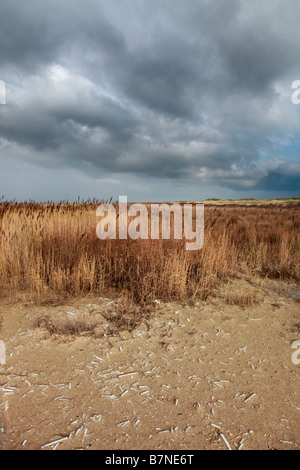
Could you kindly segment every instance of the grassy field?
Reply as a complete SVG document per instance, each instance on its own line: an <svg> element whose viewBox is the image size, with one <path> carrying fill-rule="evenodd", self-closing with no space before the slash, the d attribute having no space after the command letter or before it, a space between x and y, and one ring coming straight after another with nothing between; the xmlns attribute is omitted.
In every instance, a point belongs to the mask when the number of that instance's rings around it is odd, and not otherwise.
<svg viewBox="0 0 300 470"><path fill-rule="evenodd" d="M154 299L171 300L206 299L219 283L244 274L289 280L300 283L300 246L299 235L300 221L299 198L281 200L280 204L275 201L265 201L247 200L250 205L245 205L244 200L231 202L209 200L205 202L205 218L204 245L201 250L188 252L184 248L184 240L99 240L96 235L96 226L99 219L96 215L97 203L49 203L45 204L6 202L0 203L1 225L0 278L2 292L15 297L25 293L34 301L49 302L58 297L83 295L89 293L102 294L106 292L126 293L137 303L146 303Z"/></svg>

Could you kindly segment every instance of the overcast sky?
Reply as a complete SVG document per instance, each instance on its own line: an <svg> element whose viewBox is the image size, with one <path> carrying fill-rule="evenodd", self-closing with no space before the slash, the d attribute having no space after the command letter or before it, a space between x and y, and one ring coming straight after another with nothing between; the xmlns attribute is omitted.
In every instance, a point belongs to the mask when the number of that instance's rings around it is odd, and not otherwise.
<svg viewBox="0 0 300 470"><path fill-rule="evenodd" d="M115 198L126 194L131 201L199 200L209 198L275 197L300 196L300 106L292 103L292 82L300 79L300 0L93 0L0 0L0 79L6 83L6 104L0 105L0 195L19 200L76 200L78 195L84 198Z"/></svg>

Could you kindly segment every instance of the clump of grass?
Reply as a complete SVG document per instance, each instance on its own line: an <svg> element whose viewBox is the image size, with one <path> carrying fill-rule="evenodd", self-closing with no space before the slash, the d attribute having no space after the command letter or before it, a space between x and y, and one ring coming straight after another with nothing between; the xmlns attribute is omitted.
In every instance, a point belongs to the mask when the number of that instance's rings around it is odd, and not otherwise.
<svg viewBox="0 0 300 470"><path fill-rule="evenodd" d="M35 321L34 328L41 328L47 331L49 337L73 336L71 337L88 336L98 338L103 336L118 335L120 331L125 330L130 332L143 322L149 320L152 313L155 310L156 304L140 304L138 305L134 302L130 293L124 292L119 301L113 302L113 306L100 311L95 310L96 315L86 314L82 313L70 318L66 318L46 316L42 317ZM103 323L106 319L106 324Z"/></svg>
<svg viewBox="0 0 300 470"><path fill-rule="evenodd" d="M102 312L102 316L109 321L112 330L118 331L123 330L131 331L137 327L141 323L148 320L156 307L155 303L150 303L136 304L133 300L132 296L129 292L125 291L122 296L116 307L109 311L105 313Z"/></svg>
<svg viewBox="0 0 300 470"><path fill-rule="evenodd" d="M58 318L51 318L47 316L40 318L34 323L34 327L38 328L42 328L46 330L50 336L63 336L67 335L76 336L84 336L88 335L90 336L94 335L96 329L99 323L95 320L86 315L82 315L75 318L64 318L66 319Z"/></svg>
<svg viewBox="0 0 300 470"><path fill-rule="evenodd" d="M243 308L258 305L262 302L261 301L260 297L259 299L256 293L244 293L242 294L230 294L225 297L225 302L230 305L234 305L239 306Z"/></svg>

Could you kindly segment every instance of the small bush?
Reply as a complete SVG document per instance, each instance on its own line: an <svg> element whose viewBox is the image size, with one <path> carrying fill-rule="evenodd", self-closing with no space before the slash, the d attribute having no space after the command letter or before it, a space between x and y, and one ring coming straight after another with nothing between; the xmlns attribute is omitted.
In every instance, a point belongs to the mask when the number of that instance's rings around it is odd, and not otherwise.
<svg viewBox="0 0 300 470"><path fill-rule="evenodd" d="M234 305L242 307L250 307L255 305L259 305L260 303L261 302L256 293L245 293L247 294L242 294L236 295L232 294L225 297L225 302L230 305Z"/></svg>
<svg viewBox="0 0 300 470"><path fill-rule="evenodd" d="M69 335L73 336L92 335L94 334L95 330L99 323L86 315L81 315L80 317L63 319L60 318L58 319L48 317L44 317L39 319L35 322L34 327L46 329L50 336L57 335Z"/></svg>

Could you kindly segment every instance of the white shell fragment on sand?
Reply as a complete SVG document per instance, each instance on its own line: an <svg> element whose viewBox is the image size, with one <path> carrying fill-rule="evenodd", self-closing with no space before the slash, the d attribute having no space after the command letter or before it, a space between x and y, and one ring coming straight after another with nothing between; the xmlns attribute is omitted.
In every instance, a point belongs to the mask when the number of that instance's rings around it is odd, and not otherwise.
<svg viewBox="0 0 300 470"><path fill-rule="evenodd" d="M226 445L228 449L228 450L232 450L232 449L229 444L227 440L223 434L221 432L220 434L221 438L222 438Z"/></svg>
<svg viewBox="0 0 300 470"><path fill-rule="evenodd" d="M255 396L257 395L254 393L252 394L244 400L244 404L245 403L249 400Z"/></svg>
<svg viewBox="0 0 300 470"><path fill-rule="evenodd" d="M43 448L53 445L57 444L67 439L68 439L68 437L65 437L61 438L57 440L47 443L40 447Z"/></svg>

